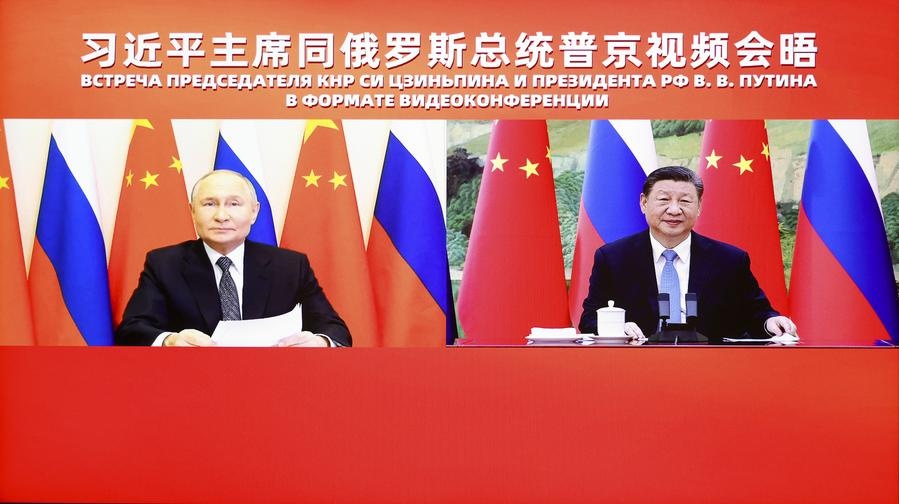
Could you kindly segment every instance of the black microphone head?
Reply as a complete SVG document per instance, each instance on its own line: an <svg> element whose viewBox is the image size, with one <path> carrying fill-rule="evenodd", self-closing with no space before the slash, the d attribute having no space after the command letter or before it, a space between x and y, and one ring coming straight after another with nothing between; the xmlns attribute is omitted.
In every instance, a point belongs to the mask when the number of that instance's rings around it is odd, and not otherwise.
<svg viewBox="0 0 899 504"><path fill-rule="evenodd" d="M670 316L670 297L669 293L660 293L658 297L659 309L659 315L661 319L667 320Z"/></svg>
<svg viewBox="0 0 899 504"><path fill-rule="evenodd" d="M695 317L698 315L698 301L696 293L688 293L685 295L686 313L686 318Z"/></svg>

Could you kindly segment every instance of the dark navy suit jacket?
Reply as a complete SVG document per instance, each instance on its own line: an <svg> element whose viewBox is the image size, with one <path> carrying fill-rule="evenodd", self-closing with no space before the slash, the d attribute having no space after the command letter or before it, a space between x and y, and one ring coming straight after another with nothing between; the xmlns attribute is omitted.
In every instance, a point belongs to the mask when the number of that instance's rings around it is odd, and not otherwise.
<svg viewBox="0 0 899 504"><path fill-rule="evenodd" d="M123 319L115 334L115 343L121 345L151 345L161 332L176 332L186 329L196 329L211 335L222 316L219 296L213 269L201 240L193 240L149 252L137 286L124 312ZM302 303L303 329L315 333L324 334L340 345L350 346L352 341L348 329L326 298L314 275L306 255L293 251L247 241L245 245L242 305L242 315L244 319L262 318L287 313L298 303Z"/></svg>
<svg viewBox="0 0 899 504"><path fill-rule="evenodd" d="M738 248L692 232L688 292L697 294L698 306L697 330L712 340L719 340L724 337L765 337L764 322L770 317L780 315L772 307L751 272L748 253ZM596 333L596 309L607 306L609 300L613 300L616 306L626 310L626 320L637 324L647 337L657 331L659 321L658 304L658 290L649 231L647 230L601 246L595 253L588 294L583 303L584 310L578 327L582 333Z"/></svg>

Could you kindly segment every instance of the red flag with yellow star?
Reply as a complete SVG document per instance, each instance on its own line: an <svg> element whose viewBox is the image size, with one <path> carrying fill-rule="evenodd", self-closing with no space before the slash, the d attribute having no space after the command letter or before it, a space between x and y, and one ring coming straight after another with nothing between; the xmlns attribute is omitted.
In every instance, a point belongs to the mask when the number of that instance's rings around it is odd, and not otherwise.
<svg viewBox="0 0 899 504"><path fill-rule="evenodd" d="M467 344L522 344L532 327L570 327L562 250L548 135L545 121L497 121L493 126L474 217L458 300L458 313Z"/></svg>
<svg viewBox="0 0 899 504"><path fill-rule="evenodd" d="M195 238L182 169L170 121L166 120L151 121L144 119L135 121L119 200L109 264L109 277L112 311L115 325L120 323L124 309L136 286L147 254L150 250Z"/></svg>
<svg viewBox="0 0 899 504"><path fill-rule="evenodd" d="M280 247L293 249L307 254L316 276L328 299L346 323L353 339L354 346L380 346L382 342L378 335L372 288L366 256L353 180L348 159L344 134L339 123L331 120L307 120L303 140L281 239Z"/></svg>
<svg viewBox="0 0 899 504"><path fill-rule="evenodd" d="M0 266L3 272L0 276L0 322L2 326L0 333L0 345L31 345L35 343L33 331L31 309L21 237L17 213L11 172L5 144L5 134L0 130L0 143L4 147L0 152L0 206Z"/></svg>
<svg viewBox="0 0 899 504"><path fill-rule="evenodd" d="M703 134L699 170L705 189L702 201L701 213L695 230L712 238L732 244L750 253L752 271L774 308L782 313L788 312L784 273L768 141L764 120L709 120Z"/></svg>

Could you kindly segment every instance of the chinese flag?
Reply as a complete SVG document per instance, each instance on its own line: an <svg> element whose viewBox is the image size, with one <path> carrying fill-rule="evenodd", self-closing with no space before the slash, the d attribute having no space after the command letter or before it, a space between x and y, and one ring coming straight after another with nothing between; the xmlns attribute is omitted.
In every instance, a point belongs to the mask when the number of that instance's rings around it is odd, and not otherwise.
<svg viewBox="0 0 899 504"><path fill-rule="evenodd" d="M493 127L483 173L458 300L459 317L468 344L522 344L532 327L570 327L560 233L546 121L497 121Z"/></svg>
<svg viewBox="0 0 899 504"><path fill-rule="evenodd" d="M307 254L314 272L328 299L346 323L353 338L354 346L379 346L381 342L378 333L371 283L358 210L355 189L348 159L344 135L337 122L329 120L308 120L306 126L280 245Z"/></svg>
<svg viewBox="0 0 899 504"><path fill-rule="evenodd" d="M0 276L0 322L2 326L0 333L0 345L34 345L34 340L30 304L23 251L11 174L6 148L0 151L0 203L0 266L3 272ZM0 143L5 147L5 133L0 132Z"/></svg>
<svg viewBox="0 0 899 504"><path fill-rule="evenodd" d="M116 325L120 323L124 309L136 286L147 254L150 250L195 238L182 169L182 165L178 156L170 121L151 121L145 119L134 122L125 173L119 200L109 264L109 278L113 318Z"/></svg>
<svg viewBox="0 0 899 504"><path fill-rule="evenodd" d="M774 308L784 314L788 313L788 308L768 142L764 120L710 120L706 124L702 139L699 174L704 183L705 190L702 200L701 213L696 226L697 231L710 237L736 246L749 253L752 271Z"/></svg>

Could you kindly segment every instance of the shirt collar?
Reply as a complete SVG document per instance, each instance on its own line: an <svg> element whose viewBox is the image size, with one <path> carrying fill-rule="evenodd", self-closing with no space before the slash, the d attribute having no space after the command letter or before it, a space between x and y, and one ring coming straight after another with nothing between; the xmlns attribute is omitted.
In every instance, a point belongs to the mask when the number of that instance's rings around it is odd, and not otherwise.
<svg viewBox="0 0 899 504"><path fill-rule="evenodd" d="M692 231L684 240L672 249L677 253L677 257L689 265L692 236ZM654 261L658 262L662 256L662 253L667 249L649 232Z"/></svg>
<svg viewBox="0 0 899 504"><path fill-rule="evenodd" d="M226 256L232 261L233 267L235 267L238 273L241 273L244 262L245 242L243 242ZM224 255L213 249L203 241L203 246L212 265L215 267L218 259Z"/></svg>

